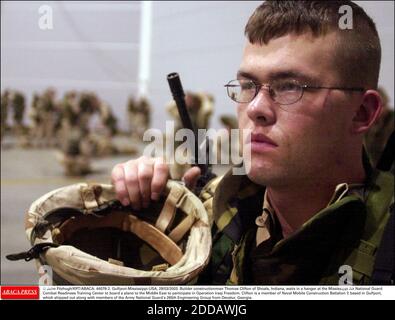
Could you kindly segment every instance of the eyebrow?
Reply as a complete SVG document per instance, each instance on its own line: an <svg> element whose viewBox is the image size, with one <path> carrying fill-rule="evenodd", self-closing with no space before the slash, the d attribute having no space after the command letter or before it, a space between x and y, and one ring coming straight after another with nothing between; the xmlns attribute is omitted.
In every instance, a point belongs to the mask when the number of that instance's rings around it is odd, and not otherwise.
<svg viewBox="0 0 395 320"><path fill-rule="evenodd" d="M307 84L313 84L317 83L317 79L315 77L307 75L298 71L292 70L286 70L284 71L280 71L271 73L267 76L267 80L265 81L271 82L271 81L287 79L294 79L299 81L304 82ZM250 73L245 71L239 70L237 74L237 79L243 78L247 79L252 80L255 82L259 82L258 78Z"/></svg>

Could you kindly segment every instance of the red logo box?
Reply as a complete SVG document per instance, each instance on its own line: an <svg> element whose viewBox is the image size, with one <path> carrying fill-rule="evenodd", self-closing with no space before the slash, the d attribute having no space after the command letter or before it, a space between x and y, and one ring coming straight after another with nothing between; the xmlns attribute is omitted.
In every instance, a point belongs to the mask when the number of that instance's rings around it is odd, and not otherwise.
<svg viewBox="0 0 395 320"><path fill-rule="evenodd" d="M1 299L33 299L38 300L39 298L39 286L2 286L1 289Z"/></svg>

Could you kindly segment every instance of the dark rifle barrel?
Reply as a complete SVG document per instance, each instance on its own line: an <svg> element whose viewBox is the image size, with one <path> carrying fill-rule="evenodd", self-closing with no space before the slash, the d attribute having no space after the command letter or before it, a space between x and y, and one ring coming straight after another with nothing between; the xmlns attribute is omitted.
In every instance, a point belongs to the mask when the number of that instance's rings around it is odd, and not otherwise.
<svg viewBox="0 0 395 320"><path fill-rule="evenodd" d="M190 130L194 133L195 141L194 145L190 144L190 147L194 149L194 161L195 165L198 165L201 170L205 170L204 165L199 165L199 154L198 137L196 129L193 125L188 112L185 100L185 96L181 81L178 73L170 73L167 78L174 101L175 100L176 104L181 120L183 127Z"/></svg>

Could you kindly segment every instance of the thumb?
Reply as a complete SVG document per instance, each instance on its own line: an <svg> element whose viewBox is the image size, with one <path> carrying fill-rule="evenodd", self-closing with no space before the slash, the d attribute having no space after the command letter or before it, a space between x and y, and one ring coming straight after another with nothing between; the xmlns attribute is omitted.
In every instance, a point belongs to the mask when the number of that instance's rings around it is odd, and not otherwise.
<svg viewBox="0 0 395 320"><path fill-rule="evenodd" d="M197 181L201 174L201 171L199 167L195 166L186 171L182 179L185 183L185 184L188 189L192 190L195 188Z"/></svg>

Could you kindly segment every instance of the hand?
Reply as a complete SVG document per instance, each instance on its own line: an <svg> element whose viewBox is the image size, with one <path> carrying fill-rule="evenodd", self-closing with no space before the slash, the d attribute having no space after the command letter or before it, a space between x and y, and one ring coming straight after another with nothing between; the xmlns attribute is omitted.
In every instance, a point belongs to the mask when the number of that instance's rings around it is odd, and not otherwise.
<svg viewBox="0 0 395 320"><path fill-rule="evenodd" d="M138 210L149 207L150 201L155 201L159 200L161 194L164 190L169 177L169 166L165 163L163 158L150 158L143 156L137 159L128 161L124 163L118 164L113 168L111 176L112 184L114 185L117 198L124 206L132 205L133 209ZM195 186L198 179L201 173L199 167L191 167L184 175L183 179L187 187L191 189Z"/></svg>

